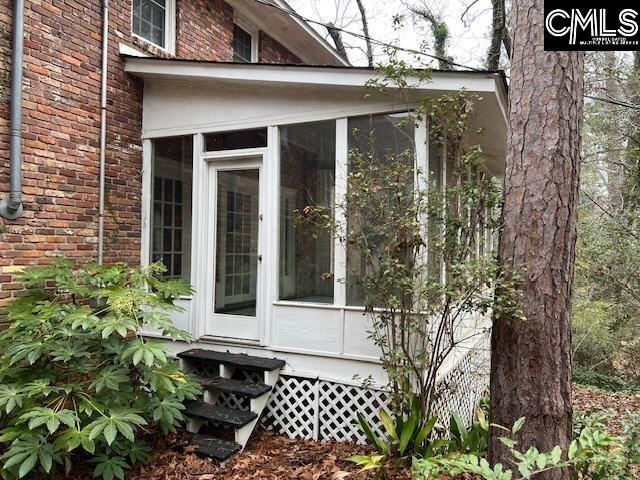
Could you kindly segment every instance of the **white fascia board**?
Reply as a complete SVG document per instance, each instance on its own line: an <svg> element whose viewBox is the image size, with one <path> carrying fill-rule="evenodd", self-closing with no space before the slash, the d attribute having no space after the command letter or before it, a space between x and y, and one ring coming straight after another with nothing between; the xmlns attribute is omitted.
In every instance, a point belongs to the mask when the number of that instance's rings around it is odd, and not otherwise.
<svg viewBox="0 0 640 480"><path fill-rule="evenodd" d="M269 83L287 85L309 85L333 87L363 87L372 79L377 77L373 70L358 68L336 68L265 65L219 64L214 63L132 58L126 58L125 71L143 78L154 78L163 77L176 79L206 80L245 83ZM497 75L489 73L485 75L474 73L466 74L462 73L434 72L430 81L421 82L416 78L408 80L409 88L427 91L457 91L463 89L472 92L490 92L498 95L496 79Z"/></svg>

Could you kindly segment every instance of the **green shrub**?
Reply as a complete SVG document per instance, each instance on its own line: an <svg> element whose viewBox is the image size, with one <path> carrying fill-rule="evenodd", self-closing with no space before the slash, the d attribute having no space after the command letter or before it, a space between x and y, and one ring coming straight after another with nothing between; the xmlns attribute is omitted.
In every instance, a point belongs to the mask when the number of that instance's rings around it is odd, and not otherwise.
<svg viewBox="0 0 640 480"><path fill-rule="evenodd" d="M109 267L88 266L76 272L66 265L32 269L25 272L22 279L27 286L27 293L9 306L10 327L0 335L0 408L2 430L0 436L4 449L1 472L4 478L24 477L30 472L41 470L48 473L62 464L69 471L78 461L90 460L96 463L94 474L107 480L124 478L124 469L145 458L150 451L140 438L157 427L166 433L174 430L182 419L183 401L197 398L201 390L195 379L179 370L177 363L167 358L167 349L162 342L145 339L141 333L144 324L162 331L174 339L189 340L189 334L172 326L168 313L180 310L172 303L176 297L191 293L190 286L176 280L161 281L156 278L165 268L156 264L143 270L120 265Z"/></svg>
<svg viewBox="0 0 640 480"><path fill-rule="evenodd" d="M555 469L570 469L573 480L585 479L596 480L622 480L632 478L631 464L626 453L624 441L618 437L610 436L599 430L584 428L572 442L565 453L558 445L549 452L541 452L533 446L525 452L518 451L517 442L511 437L517 434L524 424L524 418L516 422L511 430L500 427L506 434L499 439L510 449L512 460L510 464L515 465L516 475L513 470L500 464L492 465L482 456L471 453L455 453L427 458L414 458L412 467L416 480L435 480L446 474L451 476L462 475L466 478L490 480L509 480L513 478L530 479L537 478L539 473Z"/></svg>
<svg viewBox="0 0 640 480"><path fill-rule="evenodd" d="M612 374L606 374L590 370L577 366L573 367L573 382L580 385L595 387L604 390L615 392L631 392L640 390L637 384L628 380Z"/></svg>

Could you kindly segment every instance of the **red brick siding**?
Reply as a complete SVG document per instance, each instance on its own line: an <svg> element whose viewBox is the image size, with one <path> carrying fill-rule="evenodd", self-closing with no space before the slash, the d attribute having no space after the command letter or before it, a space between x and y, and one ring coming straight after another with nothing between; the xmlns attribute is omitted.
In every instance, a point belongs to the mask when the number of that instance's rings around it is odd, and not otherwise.
<svg viewBox="0 0 640 480"><path fill-rule="evenodd" d="M177 21L176 26L177 32L176 55L181 58L186 58L202 60L233 61L232 41L233 37L233 9L222 0L179 0L177 6Z"/></svg>
<svg viewBox="0 0 640 480"><path fill-rule="evenodd" d="M259 58L260 62L267 63L292 64L299 64L303 63L301 59L288 50L281 44L271 37L263 32L260 32L259 37Z"/></svg>
<svg viewBox="0 0 640 480"><path fill-rule="evenodd" d="M70 258L80 262L95 261L97 252L101 47L101 0L42 0L37 2L25 2L25 50L23 124L23 169L24 217L14 221L0 220L0 311L20 288L15 282L15 273L24 266L51 263L57 258ZM107 123L106 182L105 261L138 263L140 255L141 202L141 125L142 83L124 72L124 64L119 55L119 42L135 45L151 53L167 56L158 49L131 36L131 0L111 0ZM177 0L176 56L180 58L228 61L232 59L233 9L221 0ZM8 191L9 138L8 77L13 1L0 0L0 103L0 196ZM261 62L300 62L295 56L266 35L260 35Z"/></svg>

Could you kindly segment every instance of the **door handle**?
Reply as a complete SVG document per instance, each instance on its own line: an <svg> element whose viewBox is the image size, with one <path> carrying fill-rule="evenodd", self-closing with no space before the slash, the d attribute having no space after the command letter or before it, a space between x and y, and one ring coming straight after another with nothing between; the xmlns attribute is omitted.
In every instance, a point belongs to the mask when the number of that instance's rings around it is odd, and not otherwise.
<svg viewBox="0 0 640 480"><path fill-rule="evenodd" d="M257 255L257 260L260 262L262 262L262 255L260 254Z"/></svg>

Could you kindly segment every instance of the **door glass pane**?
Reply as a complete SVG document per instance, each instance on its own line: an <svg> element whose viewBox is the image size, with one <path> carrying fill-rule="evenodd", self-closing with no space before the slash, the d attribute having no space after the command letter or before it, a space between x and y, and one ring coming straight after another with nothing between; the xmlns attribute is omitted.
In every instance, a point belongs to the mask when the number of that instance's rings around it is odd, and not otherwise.
<svg viewBox="0 0 640 480"><path fill-rule="evenodd" d="M216 269L215 312L232 315L256 316L259 210L259 169L246 169L242 170L219 171L217 175L217 200Z"/></svg>

